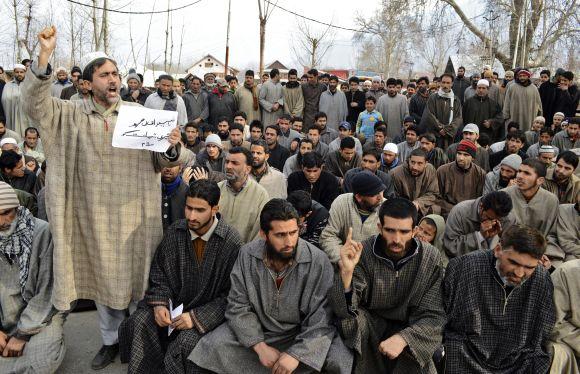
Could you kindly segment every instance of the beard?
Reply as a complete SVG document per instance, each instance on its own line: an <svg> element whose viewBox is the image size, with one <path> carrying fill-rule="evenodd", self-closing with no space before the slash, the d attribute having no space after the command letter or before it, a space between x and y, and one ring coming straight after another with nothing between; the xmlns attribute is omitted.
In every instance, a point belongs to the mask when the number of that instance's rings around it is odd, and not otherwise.
<svg viewBox="0 0 580 374"><path fill-rule="evenodd" d="M228 131L218 131L218 135L222 141L226 141L228 139L229 133Z"/></svg>
<svg viewBox="0 0 580 374"><path fill-rule="evenodd" d="M280 262L286 264L293 260L296 256L296 250L298 243L294 247L291 253L282 253L277 251L271 244L267 238L265 245L266 245L266 254L269 259L273 261Z"/></svg>
<svg viewBox="0 0 580 374"><path fill-rule="evenodd" d="M7 237L12 235L15 231L18 223L18 218L14 219L10 225L7 225L0 227L0 237Z"/></svg>
<svg viewBox="0 0 580 374"><path fill-rule="evenodd" d="M507 187L510 181L510 179L507 179L503 178L500 176L498 183L498 185L502 188L503 188Z"/></svg>
<svg viewBox="0 0 580 374"><path fill-rule="evenodd" d="M262 168L263 164L264 166L265 161L262 162L258 161L253 161L252 164L252 168L255 170Z"/></svg>

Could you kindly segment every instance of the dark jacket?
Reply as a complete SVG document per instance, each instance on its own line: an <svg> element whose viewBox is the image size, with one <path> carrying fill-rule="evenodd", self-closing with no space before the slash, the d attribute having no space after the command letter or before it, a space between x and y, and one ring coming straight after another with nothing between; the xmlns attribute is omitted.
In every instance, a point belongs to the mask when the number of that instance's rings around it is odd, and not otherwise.
<svg viewBox="0 0 580 374"><path fill-rule="evenodd" d="M301 230L300 238L320 248L319 241L322 232L327 225L329 217L329 213L327 209L315 200L312 200L311 214L306 218L305 222L305 230L303 233Z"/></svg>
<svg viewBox="0 0 580 374"><path fill-rule="evenodd" d="M470 80L464 77L460 78L456 76L453 82L452 89L455 95L459 98L461 103L463 104L464 100L464 95L465 91L471 84L470 85Z"/></svg>
<svg viewBox="0 0 580 374"><path fill-rule="evenodd" d="M365 93L361 91L357 91L353 92L349 90L349 91L345 93L347 104L348 112L346 120L352 125L355 125L358 119L359 114L365 109ZM358 107L352 107L350 103L355 102L358 104Z"/></svg>
<svg viewBox="0 0 580 374"><path fill-rule="evenodd" d="M288 195L294 191L299 190L307 191L311 194L311 198L319 202L328 210L329 210L333 201L339 194L339 188L338 179L333 175L323 170L318 180L313 185L308 181L302 171L292 172L288 178Z"/></svg>
<svg viewBox="0 0 580 374"><path fill-rule="evenodd" d="M209 94L208 99L209 114L208 121L211 124L217 126L218 120L221 117L226 117L231 125L233 122L233 115L237 109L237 105L233 94L227 91L224 95L218 94L215 89L213 92Z"/></svg>
<svg viewBox="0 0 580 374"><path fill-rule="evenodd" d="M277 143L275 148L270 150L270 155L268 159L268 164L279 170L283 170L285 162L291 155L289 150Z"/></svg>
<svg viewBox="0 0 580 374"><path fill-rule="evenodd" d="M425 97L421 96L418 92L411 97L409 104L409 113L414 119L416 124L419 124L421 121L425 107L426 107L429 96Z"/></svg>
<svg viewBox="0 0 580 374"><path fill-rule="evenodd" d="M173 191L171 195L166 195L164 183L162 186L162 207L161 205L163 227L164 231L173 223L178 220L185 218L185 213L184 208L189 190L189 186L183 180L180 185Z"/></svg>
<svg viewBox="0 0 580 374"><path fill-rule="evenodd" d="M479 127L480 133L484 133L488 135L492 142L499 141L500 131L504 124L502 110L499 104L487 96L481 97L476 95L466 100L462 108L463 110L463 123L467 124L471 123L475 124ZM491 120L491 127L487 128L482 124L486 120Z"/></svg>
<svg viewBox="0 0 580 374"><path fill-rule="evenodd" d="M187 113L188 121L192 121L200 117L204 122L208 120L209 115L208 92L202 89L196 98L192 92L188 90L183 94L182 98L184 101Z"/></svg>
<svg viewBox="0 0 580 374"><path fill-rule="evenodd" d="M148 97L152 92L147 89L141 87L139 95L136 100L132 97L131 92L132 91L127 90L127 92L122 96L122 100L124 101L131 102L135 102L144 105Z"/></svg>
<svg viewBox="0 0 580 374"><path fill-rule="evenodd" d="M34 195L34 190L37 178L35 174L27 169L24 169L24 177L15 178L6 176L3 172L0 176L0 179L8 184L15 189L18 189L29 193Z"/></svg>
<svg viewBox="0 0 580 374"><path fill-rule="evenodd" d="M66 87L61 91L60 99L66 100L70 100L70 98L74 95L78 93L78 92L77 88L73 85Z"/></svg>

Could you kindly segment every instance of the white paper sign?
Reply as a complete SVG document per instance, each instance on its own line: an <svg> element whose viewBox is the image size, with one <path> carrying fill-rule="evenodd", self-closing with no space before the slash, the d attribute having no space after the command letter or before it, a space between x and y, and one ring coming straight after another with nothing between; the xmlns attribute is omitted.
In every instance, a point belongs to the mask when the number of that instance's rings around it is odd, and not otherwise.
<svg viewBox="0 0 580 374"><path fill-rule="evenodd" d="M183 304L181 304L174 309L173 308L173 304L170 298L169 302L170 316L171 320L179 316L183 313ZM174 328L170 326L168 326L168 337L173 332Z"/></svg>
<svg viewBox="0 0 580 374"><path fill-rule="evenodd" d="M137 106L122 105L119 111L113 135L112 146L120 148L141 149L159 152L166 152L170 145L168 138L170 131L177 126L177 121L178 113L175 111L155 110Z"/></svg>

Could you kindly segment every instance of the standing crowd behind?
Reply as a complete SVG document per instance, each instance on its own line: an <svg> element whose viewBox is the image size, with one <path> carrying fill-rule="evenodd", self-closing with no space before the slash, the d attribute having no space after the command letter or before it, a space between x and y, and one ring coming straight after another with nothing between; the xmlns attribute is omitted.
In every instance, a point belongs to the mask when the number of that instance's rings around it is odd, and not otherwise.
<svg viewBox="0 0 580 374"><path fill-rule="evenodd" d="M130 373L491 373L578 373L580 350L580 118L576 115L580 96L571 71L542 72L538 87L525 67L506 72L502 80L488 66L466 78L464 69L432 79L424 77L405 83L397 78L341 81L311 68L302 77L292 68L284 85L276 68L256 81L254 71L246 70L244 79L188 76L180 81L162 74L152 90L142 86L143 76L132 72L122 81L115 61L102 53L92 53L82 67L52 69L48 61L56 45L56 30L50 27L39 34L39 58L14 65L10 81L0 70L0 373L56 373L65 353L63 323L80 298L95 301L103 344L90 364L95 371L107 367L118 354ZM178 127L168 135L169 147L165 153L111 147L118 110L123 104L178 112Z"/></svg>

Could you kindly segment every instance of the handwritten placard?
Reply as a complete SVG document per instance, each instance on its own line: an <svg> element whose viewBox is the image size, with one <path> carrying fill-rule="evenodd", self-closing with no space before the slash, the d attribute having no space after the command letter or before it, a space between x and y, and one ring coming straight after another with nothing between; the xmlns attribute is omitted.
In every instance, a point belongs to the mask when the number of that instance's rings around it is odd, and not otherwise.
<svg viewBox="0 0 580 374"><path fill-rule="evenodd" d="M112 146L120 148L141 149L159 152L166 152L170 145L168 139L169 134L177 125L178 112L174 111L155 110L137 106L122 105L119 111L113 135Z"/></svg>

